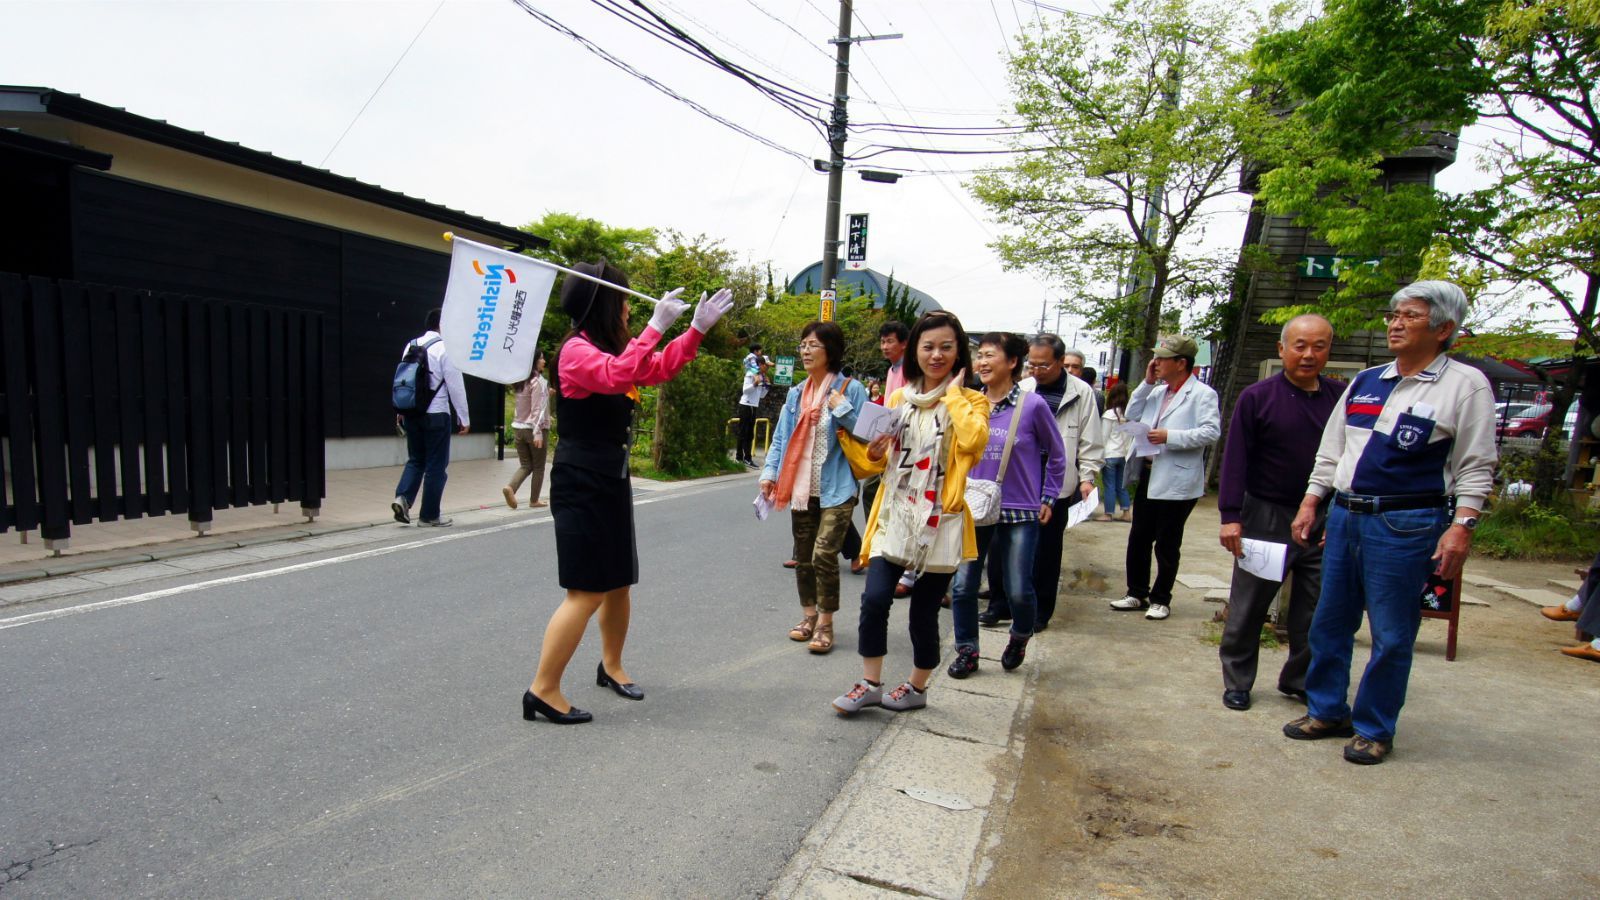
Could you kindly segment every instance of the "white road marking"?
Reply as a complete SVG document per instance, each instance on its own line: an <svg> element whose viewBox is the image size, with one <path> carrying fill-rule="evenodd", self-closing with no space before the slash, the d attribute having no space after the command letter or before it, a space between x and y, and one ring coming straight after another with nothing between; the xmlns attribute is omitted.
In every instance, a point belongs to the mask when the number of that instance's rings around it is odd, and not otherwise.
<svg viewBox="0 0 1600 900"><path fill-rule="evenodd" d="M250 573L225 577L107 600L93 602L0 619L0 631L92 612L132 605L220 586L246 582L442 543L472 538L552 522L550 515L535 519L478 529L455 532L424 539ZM693 495L715 487L674 491L662 496L634 500L634 507L646 505L677 497Z"/></svg>

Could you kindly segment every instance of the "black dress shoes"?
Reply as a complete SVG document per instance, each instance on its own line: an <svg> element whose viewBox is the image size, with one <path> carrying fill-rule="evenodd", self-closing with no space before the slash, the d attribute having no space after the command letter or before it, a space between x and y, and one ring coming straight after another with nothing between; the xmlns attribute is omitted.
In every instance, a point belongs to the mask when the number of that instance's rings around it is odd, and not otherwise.
<svg viewBox="0 0 1600 900"><path fill-rule="evenodd" d="M1240 690L1226 690L1223 695L1223 705L1229 709L1236 710L1246 710L1250 708L1251 702L1249 692Z"/></svg>
<svg viewBox="0 0 1600 900"><path fill-rule="evenodd" d="M590 722L593 718L591 713L573 706L565 713L558 711L529 691L525 691L523 699L523 715L525 720L536 721L536 714L542 715L551 722L557 724L578 724Z"/></svg>
<svg viewBox="0 0 1600 900"><path fill-rule="evenodd" d="M984 627L993 627L1003 621L1010 621L1012 618L1009 609L1002 611L990 606L980 613L978 619L978 623Z"/></svg>
<svg viewBox="0 0 1600 900"><path fill-rule="evenodd" d="M603 662L597 665L597 671L596 682L598 686L609 688L622 697L633 700L644 700L644 691L634 683L619 683L607 674Z"/></svg>

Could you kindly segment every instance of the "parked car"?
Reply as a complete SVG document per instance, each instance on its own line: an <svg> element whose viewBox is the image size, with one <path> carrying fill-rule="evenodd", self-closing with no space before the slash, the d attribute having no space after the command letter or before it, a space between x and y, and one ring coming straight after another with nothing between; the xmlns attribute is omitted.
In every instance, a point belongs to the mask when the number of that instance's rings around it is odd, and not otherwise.
<svg viewBox="0 0 1600 900"><path fill-rule="evenodd" d="M1552 408L1547 404L1537 404L1510 410L1506 421L1496 423L1496 432L1498 437L1542 437L1549 424L1549 418Z"/></svg>

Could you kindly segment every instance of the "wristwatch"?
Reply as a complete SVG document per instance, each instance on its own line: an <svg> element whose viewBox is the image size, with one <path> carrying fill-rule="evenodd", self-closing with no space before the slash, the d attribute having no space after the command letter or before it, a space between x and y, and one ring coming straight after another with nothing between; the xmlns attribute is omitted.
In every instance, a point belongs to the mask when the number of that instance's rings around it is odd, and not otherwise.
<svg viewBox="0 0 1600 900"><path fill-rule="evenodd" d="M1479 517L1475 516L1454 517L1452 524L1459 525L1465 528L1470 532L1475 530L1479 522Z"/></svg>

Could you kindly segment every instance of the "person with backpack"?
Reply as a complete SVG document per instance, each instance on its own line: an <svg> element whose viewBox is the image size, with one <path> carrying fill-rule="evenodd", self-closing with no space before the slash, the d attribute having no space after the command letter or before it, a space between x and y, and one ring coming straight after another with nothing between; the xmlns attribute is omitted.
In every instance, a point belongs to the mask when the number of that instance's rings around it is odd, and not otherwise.
<svg viewBox="0 0 1600 900"><path fill-rule="evenodd" d="M391 509L397 523L411 524L410 512L420 486L422 498L419 521L423 526L446 527L453 521L440 515L440 506L446 481L451 433L468 434L470 422L462 375L449 359L439 329L441 310L436 307L425 316L425 332L405 346L395 376L392 397L398 423L406 435L408 458L397 485Z"/></svg>

